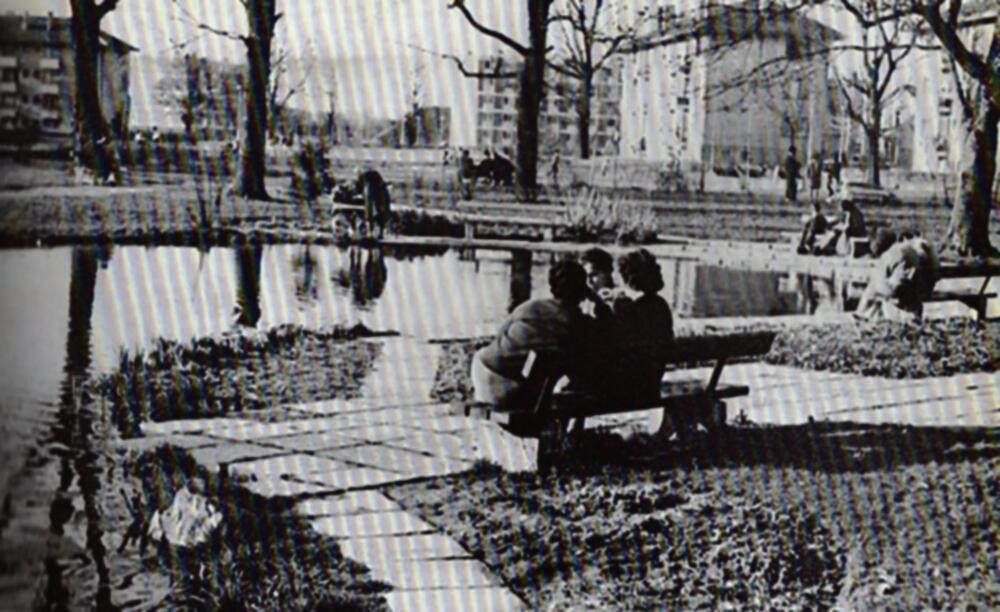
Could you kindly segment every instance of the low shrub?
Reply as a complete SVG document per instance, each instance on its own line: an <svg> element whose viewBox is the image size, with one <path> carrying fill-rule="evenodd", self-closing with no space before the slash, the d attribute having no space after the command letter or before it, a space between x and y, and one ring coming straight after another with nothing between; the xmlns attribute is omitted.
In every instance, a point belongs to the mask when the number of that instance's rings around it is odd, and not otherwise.
<svg viewBox="0 0 1000 612"><path fill-rule="evenodd" d="M160 339L150 350L133 353L122 351L118 368L93 380L91 385L94 392L108 399L116 425L124 437L138 436L142 421L216 417L233 412L263 409L287 404L355 396L380 350L379 344L353 341L373 334L363 326L317 331L290 324L252 335L230 334L181 342Z"/></svg>
<svg viewBox="0 0 1000 612"><path fill-rule="evenodd" d="M128 458L126 469L132 483L131 508L135 521L130 531L135 535L148 533L148 520L155 511L166 511L178 491L194 480L204 483L204 494L224 517L221 524L207 541L190 548L173 547L165 543L154 543L155 555L145 555L148 543L140 539L140 550L145 562L171 577L171 590L161 605L168 609L231 610L387 610L387 604L382 594L392 587L372 579L367 568L343 556L335 541L318 533L303 519L295 514L288 501L270 500L253 494L233 483L201 469L185 451L165 445Z"/></svg>
<svg viewBox="0 0 1000 612"><path fill-rule="evenodd" d="M568 233L573 239L590 242L599 241L613 241L620 244L642 244L651 242L655 239L659 226L655 212L649 206L628 202L620 198L614 199L595 190L579 194L566 208L565 217L569 225Z"/></svg>
<svg viewBox="0 0 1000 612"><path fill-rule="evenodd" d="M887 321L818 325L789 329L778 335L766 359L768 363L792 366L809 369L904 379L951 375L972 372L992 372L1000 369L1000 322L980 323L964 317L940 320L927 320L916 323L902 323Z"/></svg>

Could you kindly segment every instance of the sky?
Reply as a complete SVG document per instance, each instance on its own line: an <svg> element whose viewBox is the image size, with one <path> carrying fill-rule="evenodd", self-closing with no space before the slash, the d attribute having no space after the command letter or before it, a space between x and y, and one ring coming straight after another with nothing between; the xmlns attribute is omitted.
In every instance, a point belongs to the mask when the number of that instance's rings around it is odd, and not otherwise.
<svg viewBox="0 0 1000 612"><path fill-rule="evenodd" d="M287 48L291 55L304 58L315 66L305 91L290 102L293 106L324 111L329 107L327 90L335 89L338 111L350 115L399 116L407 105L415 76L420 75L423 103L462 107L473 103L471 86L464 81L451 62L442 59L440 53L454 54L467 59L498 52L502 45L474 31L457 11L447 9L448 0L279 0L279 10L285 14L279 23L275 45ZM198 29L199 23L240 34L245 33L245 18L238 0L121 0L117 9L103 21L103 29L141 49L133 64L133 102L139 122L155 115L145 94L162 75L160 58L186 52L230 62L243 62L243 51L240 43ZM521 34L519 3L502 0L469 0L468 4L477 16L496 29ZM0 12L69 15L69 0L0 0ZM331 79L331 69L338 74Z"/></svg>

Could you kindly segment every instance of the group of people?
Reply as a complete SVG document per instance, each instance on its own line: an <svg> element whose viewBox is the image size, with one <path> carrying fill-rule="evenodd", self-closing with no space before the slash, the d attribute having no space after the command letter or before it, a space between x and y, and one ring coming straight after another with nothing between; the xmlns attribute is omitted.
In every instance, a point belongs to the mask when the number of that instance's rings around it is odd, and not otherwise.
<svg viewBox="0 0 1000 612"><path fill-rule="evenodd" d="M540 389L531 388L524 369L530 354L543 355L551 374L567 377L570 390L605 399L633 402L658 396L662 374L673 344L673 319L669 305L658 293L664 286L659 264L648 250L640 249L620 256L616 264L610 253L594 247L584 253L580 261L569 259L555 263L549 271L549 285L552 297L530 300L515 308L501 326L495 338L475 354L471 368L471 376L476 400L510 411L527 408ZM615 266L621 281L620 287L615 281Z"/></svg>
<svg viewBox="0 0 1000 612"><path fill-rule="evenodd" d="M824 171L827 176L827 187L828 193L831 197L840 188L843 163L840 152L834 154L830 164L826 164L822 155L815 153L805 168L805 177L808 182L810 201L814 203L820 199L821 195ZM784 162L784 171L786 183L786 199L791 202L798 202L798 183L802 168L797 156L797 149L793 144L789 149Z"/></svg>
<svg viewBox="0 0 1000 612"><path fill-rule="evenodd" d="M867 229L864 215L854 200L846 198L840 202L840 218L833 223L822 213L822 201L818 199L812 201L812 212L805 220L797 249L798 254L831 255L837 254L844 255L849 252L850 239L867 237Z"/></svg>

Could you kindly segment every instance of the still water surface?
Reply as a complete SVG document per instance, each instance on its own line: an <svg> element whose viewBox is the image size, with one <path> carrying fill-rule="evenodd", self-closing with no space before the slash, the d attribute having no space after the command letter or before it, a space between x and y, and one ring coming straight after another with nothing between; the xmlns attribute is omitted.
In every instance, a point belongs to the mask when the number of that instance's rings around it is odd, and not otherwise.
<svg viewBox="0 0 1000 612"><path fill-rule="evenodd" d="M299 245L278 245L259 247L213 248L76 247L0 251L0 450L0 495L9 500L11 519L0 525L0 565L28 575L34 604L47 608L144 607L162 599L168 587L162 576L143 571L134 549L116 552L129 518L119 499L123 479L113 442L116 435L104 415L73 408L71 389L88 375L113 369L121 350L144 348L160 337L181 340L229 331L241 323L267 328L292 322L314 328L355 323L425 339L490 334L513 305L531 296L546 295L548 264L534 262L527 253L479 252L471 257L451 250L431 255ZM814 300L776 275L725 270L686 261L661 260L666 286L662 292L678 316L773 315L814 310ZM21 543L35 553L15 559Z"/></svg>

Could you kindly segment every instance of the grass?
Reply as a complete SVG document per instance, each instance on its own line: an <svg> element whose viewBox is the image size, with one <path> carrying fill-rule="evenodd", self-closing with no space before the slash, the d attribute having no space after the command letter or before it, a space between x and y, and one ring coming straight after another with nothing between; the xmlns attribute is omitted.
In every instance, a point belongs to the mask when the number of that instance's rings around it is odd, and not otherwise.
<svg viewBox="0 0 1000 612"><path fill-rule="evenodd" d="M613 198L595 191L580 193L568 204L564 213L569 226L568 232L574 239L584 242L610 241L621 244L640 244L652 242L655 238L659 227L657 216L650 206L627 202L622 198Z"/></svg>
<svg viewBox="0 0 1000 612"><path fill-rule="evenodd" d="M919 378L975 372L993 372L1000 369L1000 321L980 323L964 317L940 320L926 320L914 324L885 321L804 326L780 333L766 358L767 363L793 366L808 369L905 379Z"/></svg>
<svg viewBox="0 0 1000 612"><path fill-rule="evenodd" d="M333 539L320 535L305 521L293 513L291 503L286 500L269 500L250 493L236 485L198 468L195 461L182 450L161 446L127 458L127 468L133 487L131 498L137 533L145 533L147 521L154 511L167 509L178 491L195 478L205 483L205 494L221 513L224 519L209 540L191 548L173 547L166 543L153 543L154 555L142 555L147 565L170 576L171 588L161 607L172 609L239 610L326 610L363 611L388 609L382 594L392 587L373 580L365 567L344 557Z"/></svg>
<svg viewBox="0 0 1000 612"><path fill-rule="evenodd" d="M182 342L159 340L151 350L120 354L119 368L92 381L93 392L108 399L116 425L123 437L139 436L142 421L214 417L236 412L257 411L286 404L356 396L365 377L380 351L379 344L361 339L373 334L362 326L317 331L290 324L252 335L231 334Z"/></svg>
<svg viewBox="0 0 1000 612"><path fill-rule="evenodd" d="M464 474L392 488L388 494L441 528L496 571L532 608L655 609L916 609L996 608L1000 603L1000 588L995 579L1000 538L1000 441L995 430L959 431L938 429L815 424L810 426L734 429L721 441L669 454L656 439L623 441L610 435L592 434L555 475L509 474L485 465Z"/></svg>

